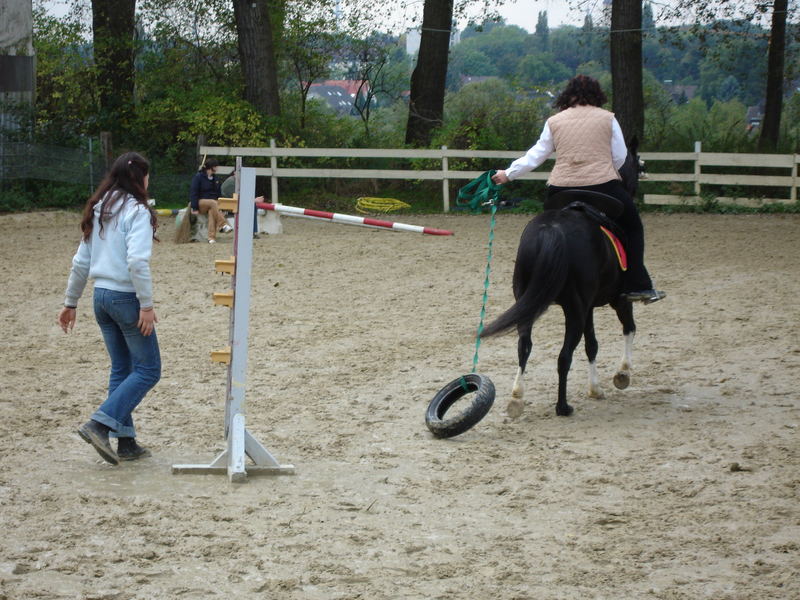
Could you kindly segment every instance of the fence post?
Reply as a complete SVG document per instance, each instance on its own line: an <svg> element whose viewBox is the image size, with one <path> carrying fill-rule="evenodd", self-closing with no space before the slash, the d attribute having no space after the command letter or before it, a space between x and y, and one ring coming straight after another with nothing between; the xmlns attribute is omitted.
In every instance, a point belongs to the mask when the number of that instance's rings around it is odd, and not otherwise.
<svg viewBox="0 0 800 600"><path fill-rule="evenodd" d="M270 142L271 154L270 158L271 178L271 192L270 203L278 203L278 188L277 165L277 157L275 153L276 145L275 139L271 137Z"/></svg>
<svg viewBox="0 0 800 600"><path fill-rule="evenodd" d="M197 137L196 156L197 170L200 170L205 160L205 156L201 153L200 148L206 145L207 140L205 134L199 134Z"/></svg>
<svg viewBox="0 0 800 600"><path fill-rule="evenodd" d="M694 147L695 158L694 159L694 191L695 195L699 200L701 191L700 178L701 172L700 157L702 144L700 141L696 141Z"/></svg>
<svg viewBox="0 0 800 600"><path fill-rule="evenodd" d="M443 209L445 213L449 212L449 180L447 177L447 172L449 169L449 161L446 153L447 149L446 145L441 146L442 154L442 165L443 177L442 181L443 203Z"/></svg>
<svg viewBox="0 0 800 600"><path fill-rule="evenodd" d="M797 189L798 183L797 179L798 173L798 162L800 162L800 155L796 154L795 153L791 175L792 179L792 185L790 193L790 201L794 203L797 201Z"/></svg>
<svg viewBox="0 0 800 600"><path fill-rule="evenodd" d="M93 142L91 134L88 138L88 157L89 179L89 195L93 194L94 186L93 159Z"/></svg>
<svg viewBox="0 0 800 600"><path fill-rule="evenodd" d="M113 154L113 144L111 132L105 131L101 131L100 136L101 149L104 160L104 166L106 171L109 170L114 159Z"/></svg>

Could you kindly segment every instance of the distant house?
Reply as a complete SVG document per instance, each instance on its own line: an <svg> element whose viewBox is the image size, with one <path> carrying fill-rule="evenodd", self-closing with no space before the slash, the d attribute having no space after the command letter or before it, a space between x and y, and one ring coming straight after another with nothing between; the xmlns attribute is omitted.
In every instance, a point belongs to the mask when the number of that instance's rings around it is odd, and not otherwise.
<svg viewBox="0 0 800 600"><path fill-rule="evenodd" d="M318 99L325 102L331 109L340 114L353 114L356 104L363 105L367 98L369 90L368 83L356 80L327 80L319 83L312 83L309 89L308 97Z"/></svg>
<svg viewBox="0 0 800 600"><path fill-rule="evenodd" d="M346 89L340 86L320 84L312 84L308 93L309 100L313 98L325 102L333 111L341 114L345 114L349 113L352 107L352 102Z"/></svg>

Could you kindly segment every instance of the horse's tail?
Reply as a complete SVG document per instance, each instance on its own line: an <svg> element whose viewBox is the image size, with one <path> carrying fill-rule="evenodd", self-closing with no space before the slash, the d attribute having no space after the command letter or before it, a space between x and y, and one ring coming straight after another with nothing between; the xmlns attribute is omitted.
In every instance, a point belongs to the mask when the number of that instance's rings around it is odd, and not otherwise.
<svg viewBox="0 0 800 600"><path fill-rule="evenodd" d="M565 235L561 228L547 224L543 224L529 230L529 235L523 235L518 252L514 273L515 304L484 329L480 337L488 337L525 323L534 323L555 300L565 285L569 269Z"/></svg>

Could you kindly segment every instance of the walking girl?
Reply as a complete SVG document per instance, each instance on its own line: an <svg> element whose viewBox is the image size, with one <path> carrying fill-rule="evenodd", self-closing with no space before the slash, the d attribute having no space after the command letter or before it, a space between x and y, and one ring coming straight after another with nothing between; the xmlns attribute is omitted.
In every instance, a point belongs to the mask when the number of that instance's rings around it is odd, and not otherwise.
<svg viewBox="0 0 800 600"><path fill-rule="evenodd" d="M81 223L82 239L73 260L66 291L64 306L58 314L58 323L66 334L75 326L77 304L89 279L94 280L94 312L111 361L107 398L78 430L79 436L93 447L104 460L116 466L120 460L134 460L150 455L149 450L137 444L132 412L160 379L161 361L155 326L157 319L153 304L150 258L157 225L155 214L148 205L149 163L139 154L131 152L120 156L85 206ZM119 438L116 451L111 447L109 436Z"/></svg>

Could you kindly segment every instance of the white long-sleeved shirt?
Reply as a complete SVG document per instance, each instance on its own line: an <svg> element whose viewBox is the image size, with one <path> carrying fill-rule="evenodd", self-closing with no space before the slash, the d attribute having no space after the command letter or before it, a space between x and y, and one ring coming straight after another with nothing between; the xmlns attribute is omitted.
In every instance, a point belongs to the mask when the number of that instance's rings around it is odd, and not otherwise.
<svg viewBox="0 0 800 600"><path fill-rule="evenodd" d="M65 306L76 306L89 278L93 279L95 287L124 292L135 292L142 308L148 308L153 305L151 273L149 264L152 250L153 232L149 210L129 195L118 203L110 220L105 222L101 235L99 224L99 218L102 202L98 202L94 208L94 219L92 232L88 241L82 240L74 257L65 295Z"/></svg>
<svg viewBox="0 0 800 600"><path fill-rule="evenodd" d="M535 169L548 159L555 151L553 139L548 123L546 122L539 138L535 145L528 150L525 155L514 161L506 170L506 174L511 181L520 176ZM618 170L624 164L627 154L627 148L621 128L616 118L612 118L612 126L611 149L614 168Z"/></svg>

